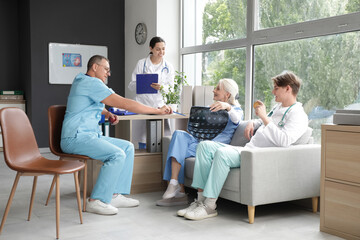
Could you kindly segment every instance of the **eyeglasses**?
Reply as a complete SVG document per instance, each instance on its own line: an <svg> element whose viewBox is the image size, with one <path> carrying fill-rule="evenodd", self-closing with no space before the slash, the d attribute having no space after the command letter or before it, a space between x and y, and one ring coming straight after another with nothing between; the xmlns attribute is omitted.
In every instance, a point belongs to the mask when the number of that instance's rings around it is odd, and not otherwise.
<svg viewBox="0 0 360 240"><path fill-rule="evenodd" d="M111 72L110 68L107 67L103 65L99 64L96 64L103 67L106 72L106 73L111 74Z"/></svg>

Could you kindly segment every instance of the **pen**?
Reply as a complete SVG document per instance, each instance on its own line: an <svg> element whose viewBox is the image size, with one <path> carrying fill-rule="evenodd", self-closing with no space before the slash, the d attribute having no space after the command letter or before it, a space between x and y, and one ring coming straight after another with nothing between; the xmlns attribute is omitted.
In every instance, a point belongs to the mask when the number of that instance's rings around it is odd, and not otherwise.
<svg viewBox="0 0 360 240"><path fill-rule="evenodd" d="M187 115L177 112L173 111L173 113L178 114L184 116L185 116Z"/></svg>

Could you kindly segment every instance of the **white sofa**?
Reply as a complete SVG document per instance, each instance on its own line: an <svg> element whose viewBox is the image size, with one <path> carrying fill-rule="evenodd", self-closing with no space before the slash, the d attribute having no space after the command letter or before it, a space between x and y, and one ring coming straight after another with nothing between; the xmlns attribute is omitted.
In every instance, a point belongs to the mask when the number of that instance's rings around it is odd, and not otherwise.
<svg viewBox="0 0 360 240"><path fill-rule="evenodd" d="M248 210L249 224L254 222L255 206L274 203L308 198L312 198L313 212L317 212L318 197L320 194L320 180L321 146L318 144L314 144L311 135L312 131L310 127L307 132L293 145L287 148L282 148L276 147L266 148L248 149L241 152L241 167L231 169L221 192L220 197L240 203L248 206ZM243 135L247 122L243 121L237 129L230 144L237 146L241 146L245 145L247 141ZM191 187L195 157L185 159L185 186ZM167 152L171 137L165 137L163 140L163 164L165 164Z"/></svg>

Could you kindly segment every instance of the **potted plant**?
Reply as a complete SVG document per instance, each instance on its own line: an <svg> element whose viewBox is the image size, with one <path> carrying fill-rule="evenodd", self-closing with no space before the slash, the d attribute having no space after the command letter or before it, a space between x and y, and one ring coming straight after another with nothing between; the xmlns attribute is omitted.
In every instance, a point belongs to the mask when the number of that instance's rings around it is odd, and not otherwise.
<svg viewBox="0 0 360 240"><path fill-rule="evenodd" d="M173 111L177 111L177 105L180 104L180 94L183 86L188 84L186 80L186 75L182 72L175 71L176 73L174 79L174 85L169 87L168 91L164 91L166 90L161 85L160 90L165 104L169 105L172 107Z"/></svg>

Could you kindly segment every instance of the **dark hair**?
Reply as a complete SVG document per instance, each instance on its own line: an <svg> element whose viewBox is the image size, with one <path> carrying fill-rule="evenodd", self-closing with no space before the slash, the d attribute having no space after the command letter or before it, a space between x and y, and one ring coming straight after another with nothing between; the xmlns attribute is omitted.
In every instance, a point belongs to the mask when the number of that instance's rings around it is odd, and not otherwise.
<svg viewBox="0 0 360 240"><path fill-rule="evenodd" d="M273 83L277 86L281 87L285 87L289 85L292 89L292 93L296 96L298 93L300 89L301 83L301 79L292 72L290 71L285 71L280 74L272 78Z"/></svg>
<svg viewBox="0 0 360 240"><path fill-rule="evenodd" d="M88 62L87 67L87 71L89 71L93 65L94 64L100 64L100 62L104 59L109 63L110 63L109 59L106 58L106 57L99 55L95 55L91 57Z"/></svg>
<svg viewBox="0 0 360 240"><path fill-rule="evenodd" d="M165 40L160 37L156 36L157 37L154 37L150 40L149 45L152 49L153 48L155 47L156 43L161 42L165 43ZM151 52L150 53L151 55Z"/></svg>

